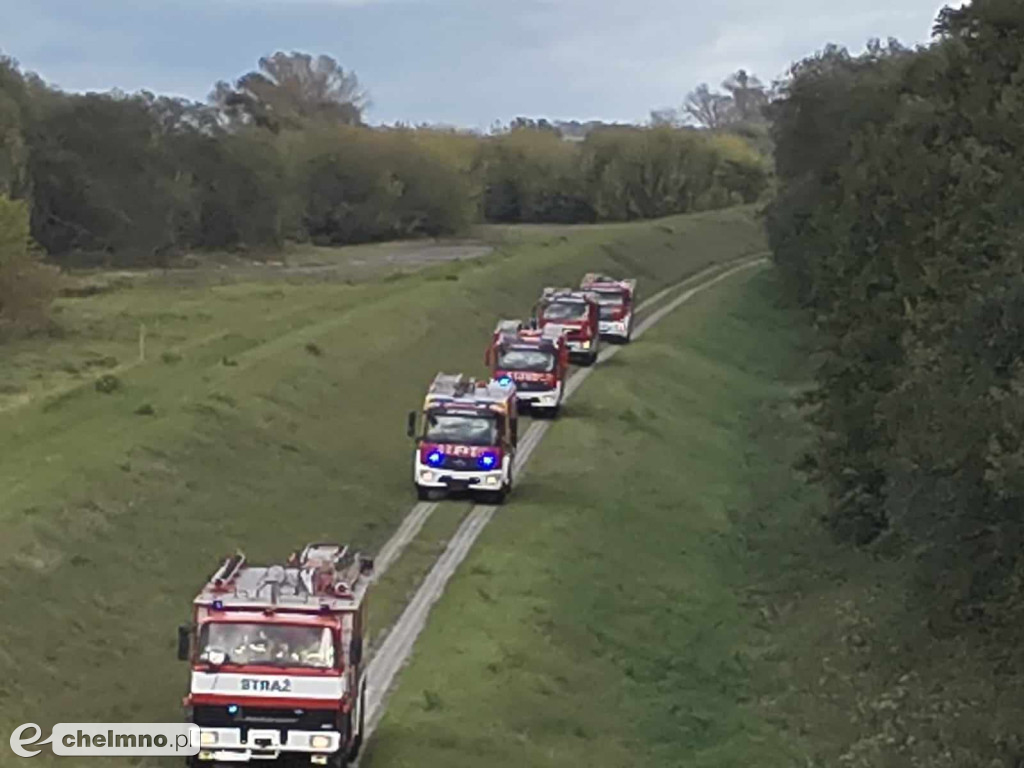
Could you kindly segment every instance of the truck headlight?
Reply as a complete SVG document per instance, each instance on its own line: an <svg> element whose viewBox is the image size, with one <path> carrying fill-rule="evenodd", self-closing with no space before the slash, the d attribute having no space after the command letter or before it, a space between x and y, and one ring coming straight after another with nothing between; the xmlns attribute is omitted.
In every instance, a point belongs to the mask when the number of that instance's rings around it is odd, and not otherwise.
<svg viewBox="0 0 1024 768"><path fill-rule="evenodd" d="M492 475L485 478L485 484L489 486L496 486L500 484L500 477L494 476Z"/></svg>
<svg viewBox="0 0 1024 768"><path fill-rule="evenodd" d="M434 473L429 470L422 470L420 473L420 480L427 482L433 482L434 478Z"/></svg>
<svg viewBox="0 0 1024 768"><path fill-rule="evenodd" d="M329 749L331 745L331 739L327 735L317 734L310 737L310 746L315 749L320 749L322 750Z"/></svg>
<svg viewBox="0 0 1024 768"><path fill-rule="evenodd" d="M581 344L581 348L586 350L590 348L591 344L592 343L588 340L584 340Z"/></svg>
<svg viewBox="0 0 1024 768"><path fill-rule="evenodd" d="M200 742L201 746L215 746L218 742L218 733L206 731L201 731L200 738Z"/></svg>

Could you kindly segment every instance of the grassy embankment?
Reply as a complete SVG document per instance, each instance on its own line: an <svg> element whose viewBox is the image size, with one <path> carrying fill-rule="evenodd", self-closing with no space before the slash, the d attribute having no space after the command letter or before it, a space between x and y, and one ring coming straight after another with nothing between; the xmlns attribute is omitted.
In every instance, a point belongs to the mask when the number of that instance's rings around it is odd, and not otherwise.
<svg viewBox="0 0 1024 768"><path fill-rule="evenodd" d="M524 315L544 284L573 282L587 268L638 274L647 293L712 263L761 249L763 239L749 211L737 210L632 225L518 230L489 258L364 282L246 283L175 289L156 283L60 303L65 341L33 340L4 349L6 381L21 380L29 367L43 379L30 400L0 413L0 602L8 619L0 624L0 731L24 722L176 720L187 674L174 658L174 626L187 616L188 601L218 557L240 545L255 559L278 557L309 539L335 538L372 550L383 542L410 507L409 446L403 431L403 413L420 402L424 386L438 369L481 371L483 348L496 317ZM147 325L147 361L119 371L120 389L101 395L91 384L102 368L82 360L130 359L140 322ZM375 599L382 612L392 614L408 585L384 585ZM66 387L77 370L82 384L52 398L45 395L47 380ZM67 371L51 378L55 360L65 360Z"/></svg>
<svg viewBox="0 0 1024 768"><path fill-rule="evenodd" d="M776 305L775 276L768 270L735 278L694 299L607 365L577 393L572 415L556 425L538 451L514 503L496 517L437 607L364 760L368 768L585 765L707 768L846 765L858 768L1018 767L1023 745L1014 735L1021 710L1012 668L1001 668L985 655L992 642L965 629L944 635L914 594L901 561L835 544L820 525L823 498L792 468L812 437L793 396L808 385L812 346L805 319Z"/></svg>
<svg viewBox="0 0 1024 768"><path fill-rule="evenodd" d="M742 522L764 502L760 484L791 476L786 465L789 444L770 452L749 437L764 409L784 406L799 375L795 332L770 304L770 275L741 275L699 296L613 360L578 393L572 416L557 424L539 450L515 502L496 518L440 603L371 746L369 766L588 765L615 766L666 766L789 765L795 746L759 713L756 704L766 637L757 627L743 591L749 579ZM786 489L801 503L803 490Z"/></svg>

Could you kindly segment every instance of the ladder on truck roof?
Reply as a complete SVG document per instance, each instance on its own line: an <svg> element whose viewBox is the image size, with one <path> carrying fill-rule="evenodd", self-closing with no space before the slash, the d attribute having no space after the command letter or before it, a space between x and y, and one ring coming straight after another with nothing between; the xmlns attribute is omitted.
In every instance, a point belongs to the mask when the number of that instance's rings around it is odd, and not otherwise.
<svg viewBox="0 0 1024 768"><path fill-rule="evenodd" d="M581 282L581 289L591 291L599 290L599 288L612 287L629 290L631 292L635 291L636 284L637 282L635 278L625 279L618 279L604 274L596 273L588 273L583 278Z"/></svg>
<svg viewBox="0 0 1024 768"><path fill-rule="evenodd" d="M521 320L507 319L500 319L495 327L494 336L496 340L504 340L510 338L516 338L520 332L527 328Z"/></svg>
<svg viewBox="0 0 1024 768"><path fill-rule="evenodd" d="M426 407L435 402L451 401L455 402L462 401L468 403L492 403L505 404L514 392L514 385L504 384L496 380L482 381L459 374L451 374L437 373L430 387L426 399Z"/></svg>
<svg viewBox="0 0 1024 768"><path fill-rule="evenodd" d="M581 289L546 287L543 291L541 300L550 301L566 300L572 302L583 302L589 300L596 301L596 294L589 289Z"/></svg>
<svg viewBox="0 0 1024 768"><path fill-rule="evenodd" d="M542 327L540 331L541 337L542 339L557 343L567 332L566 328L562 326L548 324Z"/></svg>
<svg viewBox="0 0 1024 768"><path fill-rule="evenodd" d="M351 551L347 546L330 543L308 544L300 553L292 553L285 565L251 566L246 564L246 557L241 551L227 558L211 576L196 602L224 607L245 608L249 607L316 608L325 600L352 602L366 586L373 567L373 560Z"/></svg>

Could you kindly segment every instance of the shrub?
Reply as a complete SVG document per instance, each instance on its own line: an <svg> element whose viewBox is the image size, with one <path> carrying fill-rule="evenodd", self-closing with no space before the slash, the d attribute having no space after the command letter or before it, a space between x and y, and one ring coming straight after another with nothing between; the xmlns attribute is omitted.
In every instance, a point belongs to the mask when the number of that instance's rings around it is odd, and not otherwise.
<svg viewBox="0 0 1024 768"><path fill-rule="evenodd" d="M58 291L58 274L55 269L42 263L37 249L30 237L29 213L27 204L0 196L0 323L20 327L39 327L45 324L49 317L50 306Z"/></svg>

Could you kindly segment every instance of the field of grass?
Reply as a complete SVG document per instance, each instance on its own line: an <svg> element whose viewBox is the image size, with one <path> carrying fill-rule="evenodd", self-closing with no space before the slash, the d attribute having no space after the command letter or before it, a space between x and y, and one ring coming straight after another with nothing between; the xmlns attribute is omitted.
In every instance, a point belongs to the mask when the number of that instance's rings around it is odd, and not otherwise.
<svg viewBox="0 0 1024 768"><path fill-rule="evenodd" d="M763 249L762 235L749 210L734 210L625 226L525 231L482 259L356 282L247 282L184 288L152 283L60 303L64 339L30 339L2 349L7 391L35 382L0 414L0 599L6 619L0 623L0 731L24 722L177 720L188 674L174 658L174 627L187 617L190 598L218 559L241 545L253 559L275 558L311 539L341 539L371 551L383 542L413 504L404 413L419 404L425 386L438 369L482 372L483 349L496 317L523 315L545 284L574 282L587 269L601 269L637 275L646 293L713 263ZM391 617L419 567L414 562L376 602L382 615ZM107 395L92 385L109 365L117 365L118 388ZM147 359L129 367L141 322L147 326Z"/></svg>
<svg viewBox="0 0 1024 768"><path fill-rule="evenodd" d="M809 494L788 468L792 445L768 451L751 432L765 409L786 407L805 369L797 320L772 307L773 276L762 273L740 275L697 297L604 367L577 393L570 415L551 430L513 504L499 513L439 603L369 750L368 766L671 766L790 766L802 752L798 738L774 724L760 702L774 680L771 638L760 626L750 598L744 527L760 507L763 481L785 489L791 504Z"/></svg>

